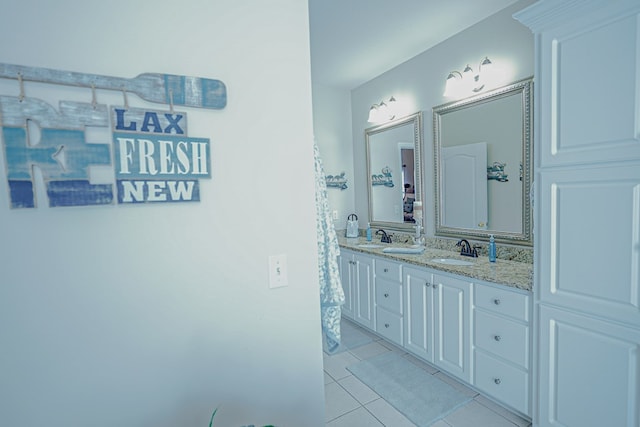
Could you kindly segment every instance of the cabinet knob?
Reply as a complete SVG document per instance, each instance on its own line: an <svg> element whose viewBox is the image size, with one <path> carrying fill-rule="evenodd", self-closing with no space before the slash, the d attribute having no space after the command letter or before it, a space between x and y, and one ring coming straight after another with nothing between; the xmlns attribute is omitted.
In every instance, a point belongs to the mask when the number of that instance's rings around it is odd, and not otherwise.
<svg viewBox="0 0 640 427"><path fill-rule="evenodd" d="M388 298L389 296L388 292L387 294L386 292L384 295L385 298Z"/></svg>
<svg viewBox="0 0 640 427"><path fill-rule="evenodd" d="M494 378L494 382L497 386L498 385L501 383L501 379L499 378Z"/></svg>
<svg viewBox="0 0 640 427"><path fill-rule="evenodd" d="M494 338L495 341L501 341L501 336L499 335L495 335Z"/></svg>
<svg viewBox="0 0 640 427"><path fill-rule="evenodd" d="M388 268L384 268L383 270L386 274L388 272Z"/></svg>
<svg viewBox="0 0 640 427"><path fill-rule="evenodd" d="M501 303L500 299L496 299L498 298L494 299L494 304L496 305L500 305Z"/></svg>
<svg viewBox="0 0 640 427"><path fill-rule="evenodd" d="M386 322L384 326L386 327L384 328L388 328L391 326L387 323Z"/></svg>
<svg viewBox="0 0 640 427"><path fill-rule="evenodd" d="M425 286L427 287L431 287L431 283L427 282L425 282Z"/></svg>

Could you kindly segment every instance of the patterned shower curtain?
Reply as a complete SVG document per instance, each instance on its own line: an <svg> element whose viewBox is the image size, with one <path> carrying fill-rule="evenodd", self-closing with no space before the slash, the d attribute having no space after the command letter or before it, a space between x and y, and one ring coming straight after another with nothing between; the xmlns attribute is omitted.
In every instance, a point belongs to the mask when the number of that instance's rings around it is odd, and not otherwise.
<svg viewBox="0 0 640 427"><path fill-rule="evenodd" d="M314 142L315 184L315 190L317 221L318 261L322 330L326 340L326 346L329 352L335 351L340 343L340 331L341 307L345 301L344 293L339 275L338 256L340 252L337 237L329 208L325 174L317 145Z"/></svg>

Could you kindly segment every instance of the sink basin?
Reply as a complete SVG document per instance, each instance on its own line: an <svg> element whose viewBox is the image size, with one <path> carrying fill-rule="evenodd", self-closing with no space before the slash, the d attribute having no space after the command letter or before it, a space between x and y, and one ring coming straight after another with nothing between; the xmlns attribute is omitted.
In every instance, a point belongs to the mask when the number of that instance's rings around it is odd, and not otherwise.
<svg viewBox="0 0 640 427"><path fill-rule="evenodd" d="M423 247L388 247L384 249L383 250L384 253L407 254L420 254L426 249Z"/></svg>
<svg viewBox="0 0 640 427"><path fill-rule="evenodd" d="M447 258L435 258L431 260L433 262L450 265L465 266L469 266L474 264L471 262L457 259Z"/></svg>
<svg viewBox="0 0 640 427"><path fill-rule="evenodd" d="M381 248L382 246L383 245L373 244L358 244L357 247L364 248L371 248L369 249L377 248Z"/></svg>

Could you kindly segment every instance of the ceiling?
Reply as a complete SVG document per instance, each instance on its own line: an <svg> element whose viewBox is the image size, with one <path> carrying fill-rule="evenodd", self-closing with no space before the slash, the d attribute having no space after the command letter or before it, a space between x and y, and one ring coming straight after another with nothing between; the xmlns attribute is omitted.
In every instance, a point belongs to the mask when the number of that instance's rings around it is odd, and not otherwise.
<svg viewBox="0 0 640 427"><path fill-rule="evenodd" d="M314 84L345 89L353 89L430 48L459 32L514 3L519 0L317 0L309 0L311 59L312 80Z"/></svg>

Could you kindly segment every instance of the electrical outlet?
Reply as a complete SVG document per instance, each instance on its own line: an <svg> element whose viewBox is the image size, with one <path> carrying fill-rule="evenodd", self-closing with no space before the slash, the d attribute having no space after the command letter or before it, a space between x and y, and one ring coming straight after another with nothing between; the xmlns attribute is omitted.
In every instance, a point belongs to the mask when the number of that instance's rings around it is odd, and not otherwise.
<svg viewBox="0 0 640 427"><path fill-rule="evenodd" d="M333 210L332 215L333 220L337 220L338 218L338 212L337 210Z"/></svg>
<svg viewBox="0 0 640 427"><path fill-rule="evenodd" d="M269 256L269 288L275 288L288 286L287 269L287 258L286 254L281 254L279 255L273 255Z"/></svg>

